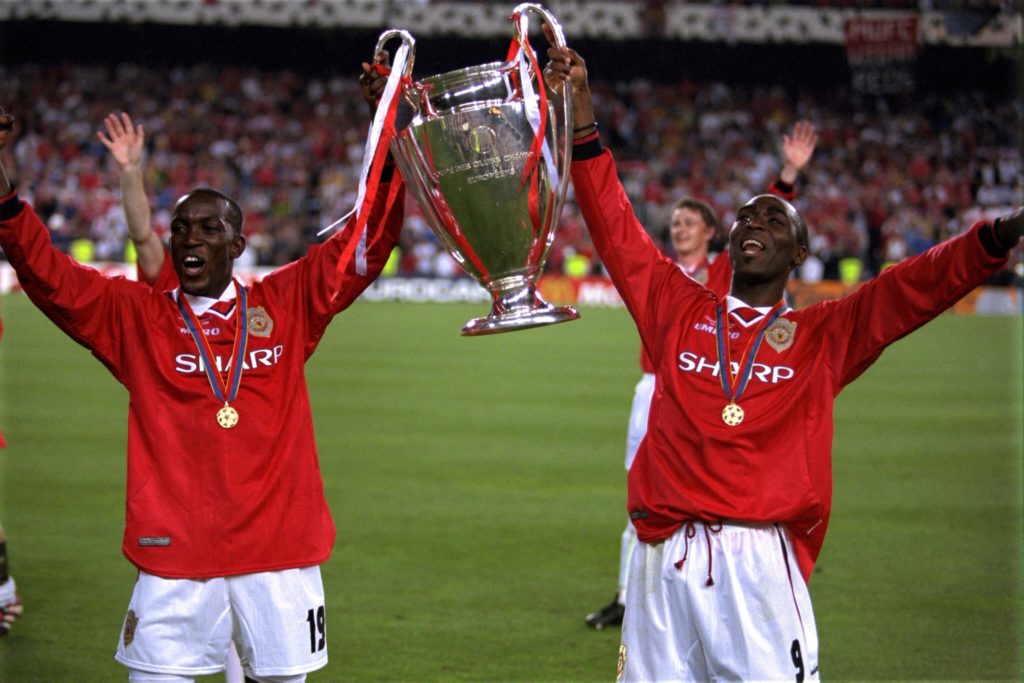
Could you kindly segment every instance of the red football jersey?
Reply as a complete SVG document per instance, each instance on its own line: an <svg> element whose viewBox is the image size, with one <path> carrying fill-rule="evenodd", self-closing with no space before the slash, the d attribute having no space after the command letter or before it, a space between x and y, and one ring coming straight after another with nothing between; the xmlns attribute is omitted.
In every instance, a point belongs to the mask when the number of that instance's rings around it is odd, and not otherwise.
<svg viewBox="0 0 1024 683"><path fill-rule="evenodd" d="M634 320L654 364L658 389L651 405L647 433L628 474L628 511L641 541L655 544L671 536L685 520L785 523L791 531L804 577L808 578L821 548L831 512L832 482L833 401L843 387L862 373L889 345L939 314L1001 267L1006 259L988 254L978 237L981 226L889 269L842 300L819 303L799 311L788 310L766 331L739 403L746 415L738 426L728 426L722 416L728 401L721 383L716 314L720 298L691 279L657 249L635 217L617 177L612 156L607 150L589 158L577 148L571 171L577 200L598 252ZM737 365L759 325L745 327L733 318L729 326L731 371L740 375Z"/></svg>
<svg viewBox="0 0 1024 683"><path fill-rule="evenodd" d="M718 254L710 254L708 258L693 271L682 271L720 297L724 298L731 287L732 268L728 250ZM641 344L640 362L642 373L651 374L655 372L654 365L649 356L645 347Z"/></svg>
<svg viewBox="0 0 1024 683"><path fill-rule="evenodd" d="M732 266L728 251L724 250L718 254L709 254L705 260L691 271L684 271L723 300L731 288ZM795 200L797 194L794 185L789 185L777 178L768 188L767 192L781 197L791 202ZM641 346L641 370L646 374L654 374L654 367L643 346Z"/></svg>
<svg viewBox="0 0 1024 683"><path fill-rule="evenodd" d="M13 193L0 201L0 241L27 294L50 319L102 361L129 393L126 521L122 552L140 569L167 578L204 578L315 565L327 560L336 534L323 491L304 368L332 317L349 305L380 272L398 238L402 220L402 189L387 216L384 211L387 184L381 189L369 223L370 245L365 253L365 275L358 274L356 259L339 273L339 258L352 237L346 229L247 289L248 337L240 388L232 405L239 412L238 426L224 430L214 418L223 404L215 398L198 351L177 307L176 294L123 278L109 278L76 262L50 245L49 232L36 214ZM236 328L232 313L238 299L199 315L218 368L228 371Z"/></svg>

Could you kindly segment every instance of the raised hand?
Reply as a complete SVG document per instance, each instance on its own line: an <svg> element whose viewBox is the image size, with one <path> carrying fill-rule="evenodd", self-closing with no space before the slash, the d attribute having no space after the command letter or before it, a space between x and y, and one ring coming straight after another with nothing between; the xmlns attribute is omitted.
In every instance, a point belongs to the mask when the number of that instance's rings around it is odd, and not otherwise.
<svg viewBox="0 0 1024 683"><path fill-rule="evenodd" d="M122 171L130 167L140 167L144 143L144 129L142 125L134 126L131 117L126 113L121 113L120 117L114 114L109 114L103 121L108 135L104 135L103 131L98 131L97 136L110 152Z"/></svg>
<svg viewBox="0 0 1024 683"><path fill-rule="evenodd" d="M566 82L570 83L573 108L573 117L576 130L590 126L595 122L585 60L575 51L568 46L560 47L554 45L553 30L545 23L542 28L546 37L551 45L547 51L548 61L543 74L546 85L555 92L562 92Z"/></svg>
<svg viewBox="0 0 1024 683"><path fill-rule="evenodd" d="M382 50L376 54L372 64L365 62L361 63L362 73L359 78L359 82L364 99L370 107L371 112L375 112L378 103L384 91L387 81L386 71L390 63L389 52Z"/></svg>
<svg viewBox="0 0 1024 683"><path fill-rule="evenodd" d="M815 128L809 121L803 120L795 123L792 135L783 135L783 150L784 164L791 166L798 172L804 168L811 158L815 149L818 138Z"/></svg>

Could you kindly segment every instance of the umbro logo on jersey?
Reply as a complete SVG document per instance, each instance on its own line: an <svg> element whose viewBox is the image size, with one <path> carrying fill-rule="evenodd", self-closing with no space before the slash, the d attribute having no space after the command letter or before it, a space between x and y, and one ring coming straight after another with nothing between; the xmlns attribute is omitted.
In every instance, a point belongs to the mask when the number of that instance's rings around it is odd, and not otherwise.
<svg viewBox="0 0 1024 683"><path fill-rule="evenodd" d="M221 328L217 327L203 327L203 333L208 337L215 337L221 335ZM189 330L186 326L182 326L178 329L180 333L185 336L190 336L191 334Z"/></svg>
<svg viewBox="0 0 1024 683"><path fill-rule="evenodd" d="M706 317L704 321L695 323L693 329L696 331L707 333L712 335L716 334L717 326L715 320L710 317ZM730 330L730 339L738 339L741 335L740 331Z"/></svg>
<svg viewBox="0 0 1024 683"><path fill-rule="evenodd" d="M720 377L720 367L717 360L711 360L691 352L681 352L679 356L678 368L684 372L708 373L714 377ZM792 379L795 375L793 368L786 366L775 366L758 363L754 363L751 368L751 378L764 383L776 384ZM733 361L730 365L732 374L739 374L739 364Z"/></svg>

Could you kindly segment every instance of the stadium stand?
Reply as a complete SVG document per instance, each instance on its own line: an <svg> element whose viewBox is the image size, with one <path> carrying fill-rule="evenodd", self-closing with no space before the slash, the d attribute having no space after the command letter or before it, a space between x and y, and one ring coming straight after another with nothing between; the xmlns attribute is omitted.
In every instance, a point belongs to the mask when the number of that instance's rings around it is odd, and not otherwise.
<svg viewBox="0 0 1024 683"><path fill-rule="evenodd" d="M188 51L154 60L142 47L132 60L76 58L75 41L64 42L65 60L44 51L22 54L32 32L99 18L144 21L160 4L126 0L91 3L0 2L0 15L19 20L5 24L0 100L18 116L21 128L11 165L37 181L21 188L47 219L59 244L102 261L126 259L126 231L118 199L116 171L94 134L107 112L125 110L146 127L147 179L157 232L166 233L169 206L187 188L200 184L215 186L242 199L252 264L280 265L303 253L318 231L352 207L368 118L356 89L357 59L332 61L332 65L226 66L202 48L204 34L192 33ZM889 262L918 252L966 227L981 211L1013 205L1021 196L1020 105L1013 82L999 83L1015 73L1011 48L986 48L994 82L943 91L942 82L924 77L913 92L874 96L828 77L826 86L813 76L811 67L786 79L744 78L743 57L706 64L669 65L657 75L594 82L603 139L618 157L625 185L645 225L664 243L665 207L685 193L709 201L728 222L733 207L773 178L780 135L800 117L815 122L822 139L804 180L799 204L814 232L814 249L825 278L837 279L843 259L860 259L868 276ZM762 29L751 19L800 10L823 25L849 11L840 3L717 3L703 5L656 3L594 3L620 12L655 11L672 18L664 33L677 35L680 12L732 12L736 41L770 41L783 64L800 63L808 52L790 54ZM411 203L397 273L405 275L457 275ZM989 17L974 35L1010 32L998 40L1019 40L1020 22L1005 21L1014 3L946 3L933 0L921 14L921 43L952 41L923 27L937 15L948 22L955 9ZM547 266L560 273L568 257L578 269L581 257L599 272L586 231L570 198ZM236 6L253 24L308 3L260 3L213 2L176 3L216 23L214 13ZM482 3L419 3L398 4L435 17L443 11L490 12ZM378 8L377 2L311 3L338 14ZM166 28L145 25L134 29L132 44L158 43ZM574 13L577 4L563 3L567 33L593 34ZM918 2L874 2L886 11L916 9ZM663 40L657 49L692 49L692 41ZM375 31L347 36L366 52ZM830 43L832 34L819 29L800 40ZM80 25L93 30L90 49L106 42L94 23ZM843 48L814 47L833 62ZM313 34L295 27L282 33L303 38ZM244 41L233 27L211 29ZM636 50L649 43L628 41L616 47ZM944 47L960 56L981 50ZM426 36L441 29L427 22L421 29ZM718 66L725 80L705 77ZM923 54L919 71L934 70Z"/></svg>

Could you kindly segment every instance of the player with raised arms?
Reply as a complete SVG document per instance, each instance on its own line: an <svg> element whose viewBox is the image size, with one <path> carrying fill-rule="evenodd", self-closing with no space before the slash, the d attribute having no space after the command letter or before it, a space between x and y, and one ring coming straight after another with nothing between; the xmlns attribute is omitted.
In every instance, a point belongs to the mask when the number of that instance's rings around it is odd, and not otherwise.
<svg viewBox="0 0 1024 683"><path fill-rule="evenodd" d="M731 282L732 269L727 250L717 254L710 251L711 243L718 235L720 224L713 208L706 202L690 197L677 200L670 217L669 234L677 265L688 275L718 295L723 296L727 293ZM817 133L809 121L798 121L790 134L785 134L782 139L783 165L779 175L768 188L768 192L792 201L796 196L796 183L800 173L812 157L817 143ZM653 364L641 345L640 360L642 374L634 389L626 438L625 468L627 473L646 432L650 405L656 386ZM628 519L620 538L620 551L617 593L607 605L587 615L586 623L598 630L621 625L624 611L629 562L636 539L636 531ZM585 127L580 133L581 138L593 133Z"/></svg>
<svg viewBox="0 0 1024 683"><path fill-rule="evenodd" d="M792 204L774 195L757 195L739 208L728 237L733 274L730 294L723 299L688 277L655 246L637 220L617 176L614 162L595 130L574 144L572 174L577 201L598 253L636 323L643 344L654 364L658 389L651 406L647 433L629 470L627 511L640 539L631 560L619 663L620 681L713 680L818 680L818 638L807 584L828 528L832 495L831 453L834 397L877 359L887 346L928 322L1000 269L1024 232L1024 210L973 226L963 234L889 268L845 298L792 311L782 300L788 277L808 256L808 228ZM551 88L570 88L576 126L594 124L585 61L567 46L549 49L546 77Z"/></svg>
<svg viewBox="0 0 1024 683"><path fill-rule="evenodd" d="M324 592L318 566L330 556L335 534L320 475L304 367L333 317L347 307L378 276L399 236L404 188L388 168L369 211L366 231L341 230L300 259L245 287L233 277L233 264L245 248L241 211L233 199L211 188L196 188L176 201L171 216L170 258L180 285L168 293L129 279L106 277L53 248L45 225L0 171L0 242L27 295L58 327L93 353L129 391L126 522L122 551L140 569L115 656L129 668L129 681L185 682L223 670L231 640L236 643L247 676L258 682L297 683L327 662ZM0 131L0 150L10 141L10 130Z"/></svg>

